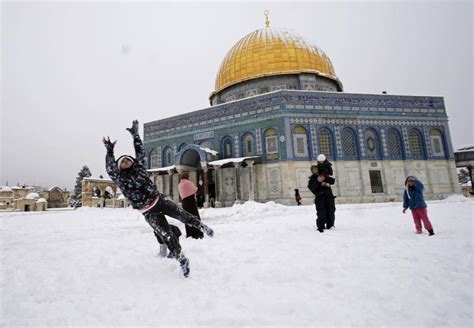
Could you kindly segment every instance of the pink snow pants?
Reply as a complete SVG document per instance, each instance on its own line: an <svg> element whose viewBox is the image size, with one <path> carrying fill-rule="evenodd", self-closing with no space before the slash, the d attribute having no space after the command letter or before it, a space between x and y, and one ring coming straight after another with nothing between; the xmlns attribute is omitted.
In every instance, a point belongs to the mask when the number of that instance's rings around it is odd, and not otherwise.
<svg viewBox="0 0 474 328"><path fill-rule="evenodd" d="M427 208L417 208L413 210L412 209L412 214L415 225L417 231L422 231L422 227L421 222L423 222L423 225L426 230L433 230L432 225L428 217L427 212Z"/></svg>

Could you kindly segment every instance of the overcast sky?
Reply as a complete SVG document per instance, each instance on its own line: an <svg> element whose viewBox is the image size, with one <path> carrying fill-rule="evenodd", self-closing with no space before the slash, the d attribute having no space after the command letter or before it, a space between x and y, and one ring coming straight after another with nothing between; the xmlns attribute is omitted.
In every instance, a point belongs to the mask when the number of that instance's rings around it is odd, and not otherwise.
<svg viewBox="0 0 474 328"><path fill-rule="evenodd" d="M216 73L227 51L247 33L264 27L264 9L270 10L270 25L294 30L319 47L330 57L346 92L379 94L384 89L390 94L444 96L454 147L474 142L472 129L473 123L473 8L472 1L332 2L284 2L234 3L210 2L192 3L146 2L140 3L124 2L28 3L2 2L1 7L1 52L0 185L27 184L73 188L78 171L87 164L95 176L106 175L104 165L105 150L100 139L105 135L118 140L116 154L133 153L131 139L126 129L133 119L139 119L142 136L143 123L208 107L208 95L213 91Z"/></svg>

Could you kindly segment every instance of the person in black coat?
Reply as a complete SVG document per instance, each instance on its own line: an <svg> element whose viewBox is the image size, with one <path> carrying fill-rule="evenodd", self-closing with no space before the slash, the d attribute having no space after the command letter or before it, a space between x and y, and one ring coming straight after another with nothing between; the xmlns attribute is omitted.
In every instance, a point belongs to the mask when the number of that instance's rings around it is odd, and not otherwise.
<svg viewBox="0 0 474 328"><path fill-rule="evenodd" d="M308 187L315 196L315 203L317 215L316 225L318 230L321 234L325 229L330 229L334 226L335 216L335 202L331 187L335 182L334 178L325 174L319 174L317 166L313 165L311 168L312 176L309 177Z"/></svg>
<svg viewBox="0 0 474 328"><path fill-rule="evenodd" d="M190 271L189 266L189 261L182 252L178 237L170 227L166 219L165 215L172 217L184 223L192 226L202 231L212 238L214 234L213 230L209 227L201 222L199 218L178 207L176 203L171 199L157 190L156 186L150 179L147 173L145 161L146 156L144 146L138 132L138 120L133 121L132 127L127 129L132 134L136 157L126 155L122 156L115 160L114 151L115 142L111 142L109 137L102 139L107 151L106 156L106 170L112 180L114 181L131 204L133 208L141 211L147 221L153 229L158 241L162 240L169 250L172 257L179 262L184 276L187 277Z"/></svg>

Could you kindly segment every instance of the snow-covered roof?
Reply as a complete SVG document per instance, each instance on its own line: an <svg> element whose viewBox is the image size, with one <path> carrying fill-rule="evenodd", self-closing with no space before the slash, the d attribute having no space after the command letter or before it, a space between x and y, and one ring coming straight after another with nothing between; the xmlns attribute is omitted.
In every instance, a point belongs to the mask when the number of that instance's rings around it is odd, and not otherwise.
<svg viewBox="0 0 474 328"><path fill-rule="evenodd" d="M56 188L60 190L62 192L63 191L62 188L58 187L52 187L47 191L51 191Z"/></svg>
<svg viewBox="0 0 474 328"><path fill-rule="evenodd" d="M39 194L34 192L30 193L24 198L27 199L35 199L40 198Z"/></svg>
<svg viewBox="0 0 474 328"><path fill-rule="evenodd" d="M37 203L46 203L47 201L43 198L39 198L37 201Z"/></svg>
<svg viewBox="0 0 474 328"><path fill-rule="evenodd" d="M120 194L117 198L117 200L124 200L125 198L123 194Z"/></svg>
<svg viewBox="0 0 474 328"><path fill-rule="evenodd" d="M149 172L162 172L171 170L176 169L176 166L174 165L170 166L160 168L156 168L147 170Z"/></svg>
<svg viewBox="0 0 474 328"><path fill-rule="evenodd" d="M474 151L474 145L463 145L459 147L455 152L473 151Z"/></svg>
<svg viewBox="0 0 474 328"><path fill-rule="evenodd" d="M230 163L240 163L248 159L252 159L261 158L258 156L252 156L248 157L230 158L219 160L214 161L207 163L210 165L217 166L221 166Z"/></svg>
<svg viewBox="0 0 474 328"><path fill-rule="evenodd" d="M0 189L0 191L6 192L10 192L13 191L12 188L11 188L8 186L1 186Z"/></svg>
<svg viewBox="0 0 474 328"><path fill-rule="evenodd" d="M207 153L211 154L215 156L219 153L218 152L214 150L212 150L206 147L199 146L199 148Z"/></svg>
<svg viewBox="0 0 474 328"><path fill-rule="evenodd" d="M92 177L87 177L83 178L83 180L90 181L94 181L109 182L113 182L112 180L98 177L96 177L90 176Z"/></svg>

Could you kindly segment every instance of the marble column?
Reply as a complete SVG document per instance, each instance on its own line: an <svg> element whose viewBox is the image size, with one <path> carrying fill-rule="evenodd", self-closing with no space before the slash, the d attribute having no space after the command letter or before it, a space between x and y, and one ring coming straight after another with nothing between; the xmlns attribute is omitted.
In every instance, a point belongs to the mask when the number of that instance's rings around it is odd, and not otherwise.
<svg viewBox="0 0 474 328"><path fill-rule="evenodd" d="M216 196L215 203L215 207L217 208L222 207L222 202L218 199L220 199L220 182L221 184L220 173L221 173L219 169L220 169L221 165L213 165L214 167L216 176L215 181L215 198Z"/></svg>
<svg viewBox="0 0 474 328"><path fill-rule="evenodd" d="M240 170L241 166L240 163L235 163L234 167L235 185L234 189L235 191L235 199L234 204L239 204L243 203L241 201L240 189L241 189L239 185L240 185L239 178L240 180Z"/></svg>
<svg viewBox="0 0 474 328"><path fill-rule="evenodd" d="M201 162L201 166L203 170L203 189L205 200L203 205L205 209L209 207L209 201L208 178L208 173L209 171L206 162Z"/></svg>
<svg viewBox="0 0 474 328"><path fill-rule="evenodd" d="M254 201L254 183L253 178L254 180L254 175L253 168L254 160L246 160L246 162L249 168L249 201Z"/></svg>

